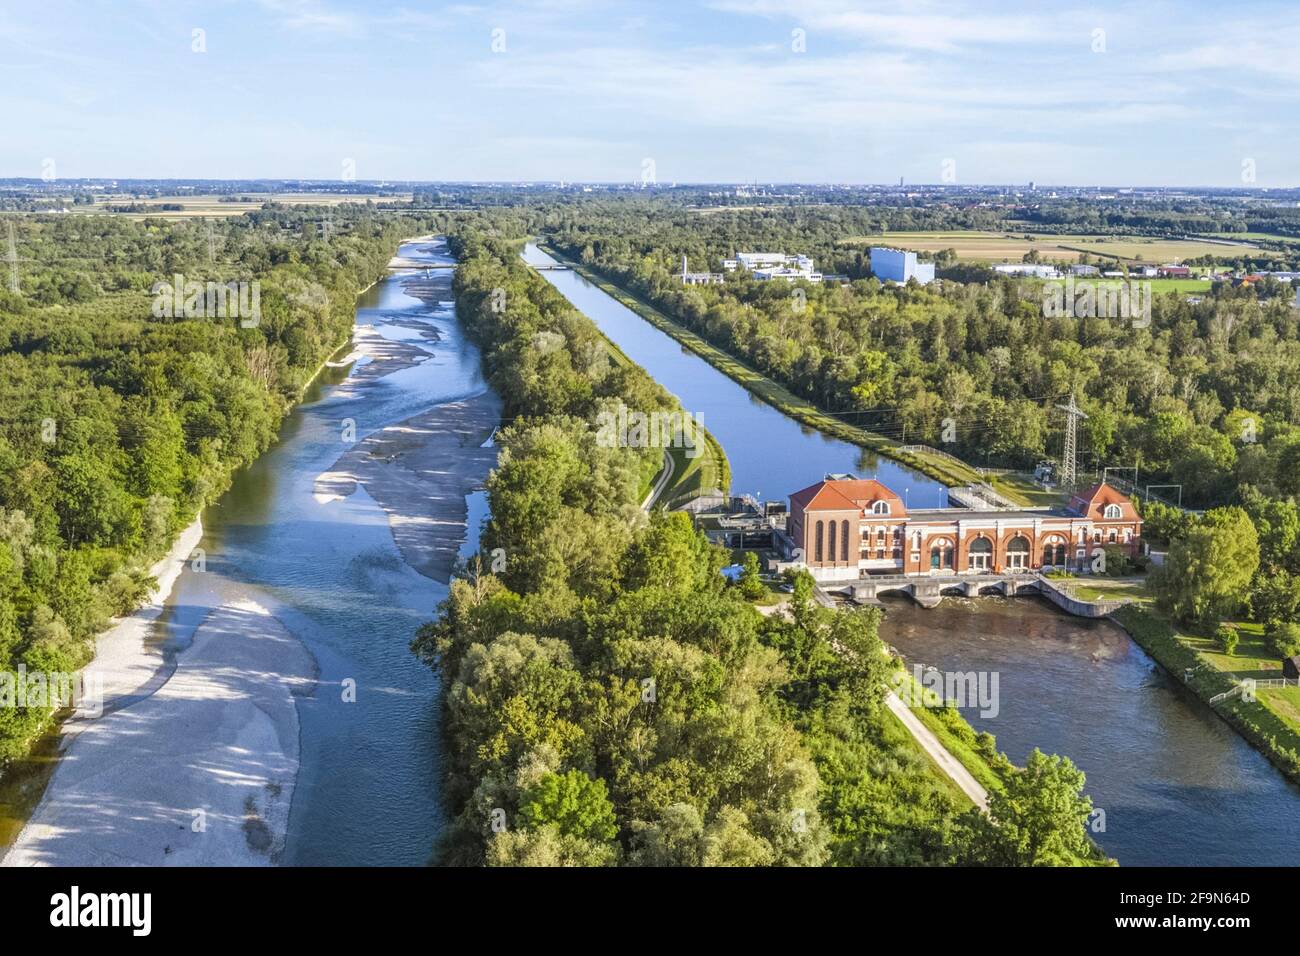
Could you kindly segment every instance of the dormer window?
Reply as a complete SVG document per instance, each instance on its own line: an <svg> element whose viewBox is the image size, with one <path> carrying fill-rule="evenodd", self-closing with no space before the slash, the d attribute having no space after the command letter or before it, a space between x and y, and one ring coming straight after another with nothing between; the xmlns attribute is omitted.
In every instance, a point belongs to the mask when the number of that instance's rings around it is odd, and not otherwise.
<svg viewBox="0 0 1300 956"><path fill-rule="evenodd" d="M874 502L871 508L872 513L878 515L890 515L890 505L888 501L883 500L879 500Z"/></svg>
<svg viewBox="0 0 1300 956"><path fill-rule="evenodd" d="M1122 508L1117 504L1109 504L1104 507L1103 515L1105 519L1121 519L1123 516Z"/></svg>

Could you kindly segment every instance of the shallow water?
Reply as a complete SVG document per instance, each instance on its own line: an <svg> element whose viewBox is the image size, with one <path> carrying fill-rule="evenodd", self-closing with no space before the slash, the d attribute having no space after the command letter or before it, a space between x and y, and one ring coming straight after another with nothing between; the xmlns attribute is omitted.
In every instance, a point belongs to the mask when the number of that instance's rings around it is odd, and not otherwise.
<svg viewBox="0 0 1300 956"><path fill-rule="evenodd" d="M449 270L433 274L448 284L444 304L432 309L402 291L399 277L389 277L367 291L358 302L357 322L394 341L408 342L431 354L428 360L377 379L333 369L284 423L280 443L238 475L229 491L204 514L207 569L203 575L187 570L176 584L165 625L168 643L183 644L208 611L238 594L268 594L282 623L303 641L319 663L320 683L315 696L299 702L302 759L290 819L283 862L301 865L421 864L427 862L442 816L439 794L439 686L433 674L408 649L416 628L429 619L448 588L410 569L394 544L386 515L361 488L348 498L320 504L313 496L314 481L349 447L342 440L346 420L354 421L356 439L436 405L485 392L477 349L465 339L452 311ZM400 254L441 265L452 262L441 243L404 244ZM437 330L437 342L420 336L420 327ZM355 703L344 700L350 681L355 685Z"/></svg>

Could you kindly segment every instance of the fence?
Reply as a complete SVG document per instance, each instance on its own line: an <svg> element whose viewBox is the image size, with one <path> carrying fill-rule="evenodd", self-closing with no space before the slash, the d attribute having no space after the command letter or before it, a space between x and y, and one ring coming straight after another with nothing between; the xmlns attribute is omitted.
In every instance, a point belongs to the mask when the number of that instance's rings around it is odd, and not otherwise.
<svg viewBox="0 0 1300 956"><path fill-rule="evenodd" d="M1254 679L1244 679L1231 689L1211 697L1209 701L1212 705L1221 701L1242 693L1249 687L1253 689L1264 688L1295 686L1300 687L1300 678L1295 679L1284 677L1280 678Z"/></svg>

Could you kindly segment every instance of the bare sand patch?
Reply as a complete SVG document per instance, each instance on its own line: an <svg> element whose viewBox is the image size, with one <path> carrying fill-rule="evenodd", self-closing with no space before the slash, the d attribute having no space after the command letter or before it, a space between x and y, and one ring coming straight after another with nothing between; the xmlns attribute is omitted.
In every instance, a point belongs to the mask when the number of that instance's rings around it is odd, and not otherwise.
<svg viewBox="0 0 1300 956"><path fill-rule="evenodd" d="M178 655L175 671L150 695L96 719L78 720L77 735L60 763L42 801L4 859L4 866L51 865L267 865L282 851L299 759L299 729L294 696L314 691L317 666L311 654L261 603L247 599L215 610L196 631L191 645Z"/></svg>
<svg viewBox="0 0 1300 956"><path fill-rule="evenodd" d="M388 515L390 530L404 560L420 573L447 584L467 528L467 495L481 488L484 477L496 459L496 448L483 446L500 421L501 401L489 391L467 399L446 403L373 433L357 443L315 480L314 495L323 504L350 496L360 483Z"/></svg>

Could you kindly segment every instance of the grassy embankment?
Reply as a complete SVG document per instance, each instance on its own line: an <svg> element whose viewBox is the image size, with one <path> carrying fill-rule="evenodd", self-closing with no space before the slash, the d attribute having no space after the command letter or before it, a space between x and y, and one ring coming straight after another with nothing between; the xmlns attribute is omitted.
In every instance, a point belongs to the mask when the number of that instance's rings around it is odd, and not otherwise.
<svg viewBox="0 0 1300 956"><path fill-rule="evenodd" d="M1237 624L1241 640L1234 654L1227 656L1213 639L1181 627L1153 607L1129 605L1112 616L1157 661L1205 701L1236 686L1241 679L1280 677L1280 664L1265 645L1260 625L1248 623ZM1255 702L1246 702L1237 695L1213 705L1213 709L1296 783L1300 783L1300 688L1260 688Z"/></svg>
<svg viewBox="0 0 1300 956"><path fill-rule="evenodd" d="M987 792L1002 791L1004 775L1015 769L1010 759L996 749L996 739L990 734L976 732L956 708L944 705L912 707L912 712L937 737L940 742L967 770ZM922 689L909 671L903 669L899 671L900 685L896 688L905 699L924 700ZM1094 851L1091 856L1080 858L1073 864L1079 866L1102 866L1115 864L1096 843L1090 840ZM969 802L969 797L935 765L935 770L947 779L961 802Z"/></svg>
<svg viewBox="0 0 1300 956"><path fill-rule="evenodd" d="M963 485L981 481L981 475L974 468L938 455L900 451L901 443L845 422L804 399L677 323L662 312L609 280L605 276L566 257L552 245L539 240L539 246L555 259L572 268L613 298L700 356L760 399L787 415L826 434L877 452L947 485ZM1016 493L1003 491L1023 505L1028 503Z"/></svg>
<svg viewBox="0 0 1300 956"><path fill-rule="evenodd" d="M700 494L721 490L725 493L731 488L729 463L720 443L705 429L705 448L693 458L687 455L695 450L682 447L669 448L668 453L673 463L673 474L654 502L654 506L664 506L682 502ZM615 343L602 333L607 346L611 362L617 366L632 366L632 361ZM660 475L660 469L642 476L639 495L644 500ZM519 239L521 248L526 240Z"/></svg>

